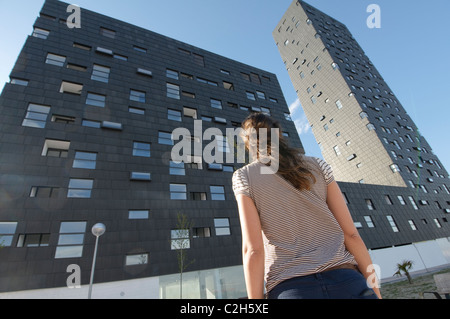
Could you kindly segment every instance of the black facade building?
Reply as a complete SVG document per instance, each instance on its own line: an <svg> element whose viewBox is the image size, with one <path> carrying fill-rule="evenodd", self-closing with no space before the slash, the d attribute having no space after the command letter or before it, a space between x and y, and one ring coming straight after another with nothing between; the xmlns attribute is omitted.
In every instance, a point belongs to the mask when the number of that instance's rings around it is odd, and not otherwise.
<svg viewBox="0 0 450 319"><path fill-rule="evenodd" d="M236 128L251 111L265 111L281 122L286 133L295 147L302 147L275 75L129 24L81 8L81 28L68 28L67 3L47 0L42 9L10 75L11 81L4 86L0 101L1 122L0 127L0 235L4 247L0 251L0 292L7 292L59 287L66 287L69 265L79 265L81 272L81 286L88 285L95 239L90 230L98 221L106 225L106 233L100 238L95 276L95 284L126 281L114 297L133 294L137 296L170 298L179 296L178 268L176 248L184 244L189 258L195 261L185 271L194 275L190 285L189 274L184 275L184 297L243 297L246 293L242 278L240 229L237 208L231 186L232 173L241 163L206 164L201 157L192 158L192 163L180 164L171 161L172 139L172 130L181 127L186 128L194 135L195 125L201 125L203 133L207 128L218 128L224 135L216 139L225 153L231 151L225 138L226 128ZM154 278L144 294L139 293L134 280L141 278ZM176 217L183 213L192 225L187 233L179 230ZM203 141L203 148L212 141L199 136L192 136L193 143ZM75 291L64 288L61 292L74 296ZM106 294L112 290L105 286ZM234 275L222 275L228 271Z"/></svg>
<svg viewBox="0 0 450 319"><path fill-rule="evenodd" d="M233 152L234 141L226 140L226 129L235 129L251 111L267 112L282 124L284 134L295 148L302 146L275 74L218 55L187 44L88 10L81 9L81 28L70 28L68 4L54 0L46 0L31 34L27 39L0 97L0 298L27 297L86 298L95 244L91 229L95 223L104 223L107 231L99 239L93 298L180 298L180 288L177 249L183 246L190 262L183 275L183 298L238 298L246 295L242 269L240 228L237 208L231 186L232 172L243 164L235 162L207 164L202 156L193 153L190 163L179 164L171 160L171 152L177 141L172 139L172 131L185 127L191 134L192 145L201 142L203 151L212 140L202 134L213 127L218 132L214 139L225 153ZM388 136L371 136L384 144L383 137L391 142L382 159L398 166L400 173L388 165L387 173L396 174L390 183L358 183L350 172L350 178L339 178L352 169L335 162L324 150L325 159L331 162L356 224L376 263L381 264L382 276L391 276L390 266L403 256L421 259L425 266L448 263L450 228L447 218L450 211L450 202L448 174L420 135L425 151L409 165L406 150L400 151ZM303 2L295 1L273 33L280 49L296 29L307 32L295 44L290 37L288 51L280 50L304 108L311 97L304 93L306 83L325 99L341 100L344 113L353 97L363 107L358 92L351 93L354 84L338 56L339 44L331 48L318 33L334 26L351 40L351 35L343 25ZM300 43L308 64L318 55L322 68L309 76L298 87L295 76L301 71L287 64L294 62ZM369 130L364 121L364 130L377 135L382 127L371 117L388 116L389 111L375 105L376 111L364 110L377 130ZM325 72L341 72L340 87L329 90L322 83L329 85ZM414 188L410 187L405 167L422 169ZM417 129L398 103L400 115L417 136ZM177 217L185 215L190 225L180 225ZM317 130L321 123L320 118L309 120ZM385 119L384 127L393 129L396 124ZM340 125L339 117L326 115L328 121L335 117L334 126ZM391 158L391 148L402 158L397 161ZM323 113L319 103L310 108ZM78 284L78 268L81 288L67 288ZM333 96L335 92L343 92L344 96ZM303 43L311 35L311 44ZM361 159L363 152L354 151ZM352 41L355 50L360 48Z"/></svg>

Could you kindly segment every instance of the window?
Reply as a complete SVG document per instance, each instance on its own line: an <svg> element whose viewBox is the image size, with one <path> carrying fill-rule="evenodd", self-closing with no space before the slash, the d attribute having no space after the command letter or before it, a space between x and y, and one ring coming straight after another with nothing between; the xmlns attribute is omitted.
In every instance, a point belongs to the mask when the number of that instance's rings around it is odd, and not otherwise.
<svg viewBox="0 0 450 319"><path fill-rule="evenodd" d="M371 210L375 210L375 208L372 201L369 199L365 199L366 204L368 209Z"/></svg>
<svg viewBox="0 0 450 319"><path fill-rule="evenodd" d="M69 93L79 95L81 95L83 87L83 86L84 85L75 83L63 81L62 82L59 93Z"/></svg>
<svg viewBox="0 0 450 319"><path fill-rule="evenodd" d="M91 47L87 45L82 44L74 42L73 45L74 48L82 49L83 50L90 51L91 49Z"/></svg>
<svg viewBox="0 0 450 319"><path fill-rule="evenodd" d="M223 82L223 87L227 90L229 90L234 91L234 87L233 83L228 82L224 81Z"/></svg>
<svg viewBox="0 0 450 319"><path fill-rule="evenodd" d="M49 64L50 64L61 67L64 66L66 59L66 57L50 53L47 54L46 63Z"/></svg>
<svg viewBox="0 0 450 319"><path fill-rule="evenodd" d="M146 181L151 181L151 173L147 172L131 172L130 174L130 178L131 180Z"/></svg>
<svg viewBox="0 0 450 319"><path fill-rule="evenodd" d="M68 151L70 147L70 141L52 140L46 139L44 145L41 155L44 156L63 158L67 158L68 154Z"/></svg>
<svg viewBox="0 0 450 319"><path fill-rule="evenodd" d="M222 109L222 102L220 100L212 99L211 97L210 102L210 104L212 108L221 109Z"/></svg>
<svg viewBox="0 0 450 319"><path fill-rule="evenodd" d="M108 83L109 79L110 69L109 67L102 66L94 64L93 70L91 78L92 80Z"/></svg>
<svg viewBox="0 0 450 319"><path fill-rule="evenodd" d="M150 157L150 143L136 142L134 142L133 145L133 156L144 157Z"/></svg>
<svg viewBox="0 0 450 319"><path fill-rule="evenodd" d="M194 228L193 229L193 238L202 238L211 237L211 231L209 227L196 227Z"/></svg>
<svg viewBox="0 0 450 319"><path fill-rule="evenodd" d="M148 264L149 254L147 253L140 253L142 254L137 254L127 255L125 260L125 264L126 266L143 265Z"/></svg>
<svg viewBox="0 0 450 319"><path fill-rule="evenodd" d="M134 50L142 53L147 53L147 49L134 45L133 48Z"/></svg>
<svg viewBox="0 0 450 319"><path fill-rule="evenodd" d="M169 167L169 171L170 175L179 175L184 176L185 174L185 169L184 162L176 163L177 162L170 161Z"/></svg>
<svg viewBox="0 0 450 319"><path fill-rule="evenodd" d="M55 256L56 259L65 258L75 258L82 257L83 245L86 228L86 222L61 222L59 234L58 247L57 245Z"/></svg>
<svg viewBox="0 0 450 319"><path fill-rule="evenodd" d="M406 201L405 203L403 196L399 195L397 197L401 205L406 205Z"/></svg>
<svg viewBox="0 0 450 319"><path fill-rule="evenodd" d="M368 227L370 228L374 228L375 226L371 217L372 216L364 216L364 218Z"/></svg>
<svg viewBox="0 0 450 319"><path fill-rule="evenodd" d="M128 110L131 114L132 113L140 115L145 115L145 109L134 107L129 107Z"/></svg>
<svg viewBox="0 0 450 319"><path fill-rule="evenodd" d="M22 126L24 126L36 128L45 128L46 123L48 115L50 111L50 107L49 106L41 105L30 103L28 107L27 112L25 116L25 118L22 123Z"/></svg>
<svg viewBox="0 0 450 319"><path fill-rule="evenodd" d="M160 131L158 137L158 143L160 144L169 145L173 145L172 134L167 132L164 132Z"/></svg>
<svg viewBox="0 0 450 319"><path fill-rule="evenodd" d="M183 107L184 116L186 117L190 117L194 119L197 119L197 110L192 108L187 107Z"/></svg>
<svg viewBox="0 0 450 319"><path fill-rule="evenodd" d="M181 111L170 109L168 109L168 119L170 120L177 121L181 122L182 120Z"/></svg>
<svg viewBox="0 0 450 319"><path fill-rule="evenodd" d="M131 89L130 92L130 100L133 101L144 103L146 102L146 94L145 92Z"/></svg>
<svg viewBox="0 0 450 319"><path fill-rule="evenodd" d="M337 63L333 62L332 65L333 70L339 70L339 65Z"/></svg>
<svg viewBox="0 0 450 319"><path fill-rule="evenodd" d="M193 53L194 63L198 65L203 67L205 66L204 61L204 57L200 55Z"/></svg>
<svg viewBox="0 0 450 319"><path fill-rule="evenodd" d="M338 109L341 109L343 106L340 100L338 100L335 102Z"/></svg>
<svg viewBox="0 0 450 319"><path fill-rule="evenodd" d="M214 220L214 224L215 228L216 236L222 236L231 235L230 227L229 218L215 218Z"/></svg>
<svg viewBox="0 0 450 319"><path fill-rule="evenodd" d="M30 197L35 198L53 198L57 197L59 192L59 188L57 187L37 186L33 186L30 193Z"/></svg>
<svg viewBox="0 0 450 319"><path fill-rule="evenodd" d="M50 34L50 31L42 29L35 27L32 36L34 37L43 39L47 39L49 34Z"/></svg>
<svg viewBox="0 0 450 319"><path fill-rule="evenodd" d="M112 56L114 55L113 51L109 49L101 47L97 47L95 51L98 53L107 55Z"/></svg>
<svg viewBox="0 0 450 319"><path fill-rule="evenodd" d="M140 68L138 68L137 71L138 74L145 75L145 76L152 77L153 73L152 75L152 71L146 69Z"/></svg>
<svg viewBox="0 0 450 319"><path fill-rule="evenodd" d="M190 248L189 229L173 229L175 230L171 230L171 250L188 249Z"/></svg>
<svg viewBox="0 0 450 319"><path fill-rule="evenodd" d="M388 205L393 205L393 203L389 195L384 195L385 200Z"/></svg>
<svg viewBox="0 0 450 319"><path fill-rule="evenodd" d="M187 189L186 184L170 184L170 199L177 200L186 200L187 198Z"/></svg>
<svg viewBox="0 0 450 319"><path fill-rule="evenodd" d="M438 219L436 218L432 220L434 221L436 226L439 228L443 227L442 226Z"/></svg>
<svg viewBox="0 0 450 319"><path fill-rule="evenodd" d="M29 81L24 79L12 78L11 77L10 83L15 85L28 86Z"/></svg>
<svg viewBox="0 0 450 319"><path fill-rule="evenodd" d="M94 93L88 93L87 96L86 100L86 104L89 105L100 107L105 107L106 96Z"/></svg>
<svg viewBox="0 0 450 319"><path fill-rule="evenodd" d="M400 172L400 169L398 165L396 164L391 164L390 167L393 173Z"/></svg>
<svg viewBox="0 0 450 319"><path fill-rule="evenodd" d="M376 130L376 128L372 123L368 123L366 126L369 131Z"/></svg>
<svg viewBox="0 0 450 319"><path fill-rule="evenodd" d="M87 69L88 68L84 66L71 63L68 63L67 66L68 69L77 70L75 71L85 72Z"/></svg>
<svg viewBox="0 0 450 319"><path fill-rule="evenodd" d="M15 234L18 222L0 222L0 246L7 247L11 246L14 234Z"/></svg>
<svg viewBox="0 0 450 319"><path fill-rule="evenodd" d="M128 61L128 57L123 55L118 54L114 54L113 57L116 59L124 61Z"/></svg>
<svg viewBox="0 0 450 319"><path fill-rule="evenodd" d="M265 93L260 91L256 91L256 92L258 99L263 99L265 100L266 98Z"/></svg>
<svg viewBox="0 0 450 319"><path fill-rule="evenodd" d="M255 101L256 99L255 94L251 92L246 91L246 93L247 99Z"/></svg>
<svg viewBox="0 0 450 319"><path fill-rule="evenodd" d="M90 169L95 169L96 165L97 153L94 153L77 151L75 154L75 158L73 164L73 168Z"/></svg>
<svg viewBox="0 0 450 319"><path fill-rule="evenodd" d="M18 247L45 247L49 246L49 244L50 234L21 234L18 239L17 246Z"/></svg>
<svg viewBox="0 0 450 319"><path fill-rule="evenodd" d="M104 36L109 38L114 39L116 35L116 31L101 27L100 30L100 34Z"/></svg>
<svg viewBox="0 0 450 319"><path fill-rule="evenodd" d="M82 121L82 126L96 128L100 128L101 126L101 122L97 121L90 120L84 119Z"/></svg>
<svg viewBox="0 0 450 319"><path fill-rule="evenodd" d="M147 210L130 210L128 215L128 219L148 219L149 217L149 211Z"/></svg>
<svg viewBox="0 0 450 319"><path fill-rule="evenodd" d="M195 99L196 97L195 93L184 91L181 92L182 96L184 96L190 98Z"/></svg>
<svg viewBox="0 0 450 319"><path fill-rule="evenodd" d="M261 81L259 75L254 73L251 73L250 75L252 82L259 84L261 84Z"/></svg>
<svg viewBox="0 0 450 319"><path fill-rule="evenodd" d="M364 112L362 112L359 114L361 119L368 118L368 114L367 113L363 111Z"/></svg>
<svg viewBox="0 0 450 319"><path fill-rule="evenodd" d="M292 121L292 119L290 113L284 113L284 116L286 120L291 121Z"/></svg>
<svg viewBox="0 0 450 319"><path fill-rule="evenodd" d="M169 83L167 83L167 97L180 100L180 87L177 85Z"/></svg>
<svg viewBox="0 0 450 319"><path fill-rule="evenodd" d="M408 220L408 222L412 230L417 230L417 228L413 220Z"/></svg>
<svg viewBox="0 0 450 319"><path fill-rule="evenodd" d="M408 196L408 198L410 202L415 210L418 210L418 207L413 197L412 196Z"/></svg>
<svg viewBox="0 0 450 319"><path fill-rule="evenodd" d="M399 232L398 228L395 222L395 221L391 215L387 215L386 217L391 227L394 232Z"/></svg>
<svg viewBox="0 0 450 319"><path fill-rule="evenodd" d="M333 147L333 149L336 155L339 156L341 153L338 146L337 145Z"/></svg>
<svg viewBox="0 0 450 319"><path fill-rule="evenodd" d="M210 186L211 198L211 200L225 200L225 191L223 186Z"/></svg>
<svg viewBox="0 0 450 319"><path fill-rule="evenodd" d="M117 130L121 131L123 128L122 124L120 123L108 121L104 121L101 123L101 127L106 129Z"/></svg>
<svg viewBox="0 0 450 319"><path fill-rule="evenodd" d="M191 192L190 195L190 199L193 200L199 201L200 200L202 201L207 200L207 196L205 192Z"/></svg>
<svg viewBox="0 0 450 319"><path fill-rule="evenodd" d="M70 198L90 198L93 185L93 180L89 179L70 179L68 192L67 197Z"/></svg>
<svg viewBox="0 0 450 319"><path fill-rule="evenodd" d="M166 69L166 77L178 80L179 78L179 76L178 71L173 70L169 69Z"/></svg>

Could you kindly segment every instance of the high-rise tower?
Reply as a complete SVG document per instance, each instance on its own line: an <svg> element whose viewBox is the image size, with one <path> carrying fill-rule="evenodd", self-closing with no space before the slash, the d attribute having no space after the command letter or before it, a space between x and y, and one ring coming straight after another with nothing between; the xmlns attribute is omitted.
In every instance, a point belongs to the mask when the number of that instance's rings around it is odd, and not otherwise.
<svg viewBox="0 0 450 319"><path fill-rule="evenodd" d="M447 215L450 211L450 182L447 172L399 101L345 25L303 1L293 1L273 32L273 36L302 106L326 161L331 164L334 174L345 194L355 222L370 248L374 250L393 246L404 247L443 238L441 247L435 251L435 256L442 255L438 250L449 251L448 243L450 229ZM397 258L393 248L390 255L392 259ZM450 263L449 259L443 258L441 263Z"/></svg>

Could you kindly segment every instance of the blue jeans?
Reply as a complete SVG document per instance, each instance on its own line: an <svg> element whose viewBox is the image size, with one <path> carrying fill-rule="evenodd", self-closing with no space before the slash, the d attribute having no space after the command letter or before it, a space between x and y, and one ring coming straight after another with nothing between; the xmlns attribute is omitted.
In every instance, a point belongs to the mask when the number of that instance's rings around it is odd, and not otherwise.
<svg viewBox="0 0 450 319"><path fill-rule="evenodd" d="M378 299L373 290L367 286L366 280L360 272L350 269L337 269L309 275L292 278L282 282L274 287L268 294L268 299Z"/></svg>

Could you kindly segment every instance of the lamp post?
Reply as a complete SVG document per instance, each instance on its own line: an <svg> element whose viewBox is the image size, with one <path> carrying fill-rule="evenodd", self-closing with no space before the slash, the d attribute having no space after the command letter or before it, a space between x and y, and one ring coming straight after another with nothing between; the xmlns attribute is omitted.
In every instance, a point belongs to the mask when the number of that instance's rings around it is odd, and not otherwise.
<svg viewBox="0 0 450 319"><path fill-rule="evenodd" d="M105 225L101 223L96 223L92 228L92 234L97 237L96 238L94 254L93 258L93 262L91 272L89 288L88 299L91 299L92 291L92 287L93 283L96 260L96 259L98 244L99 237L104 234L106 230L106 226Z"/></svg>

